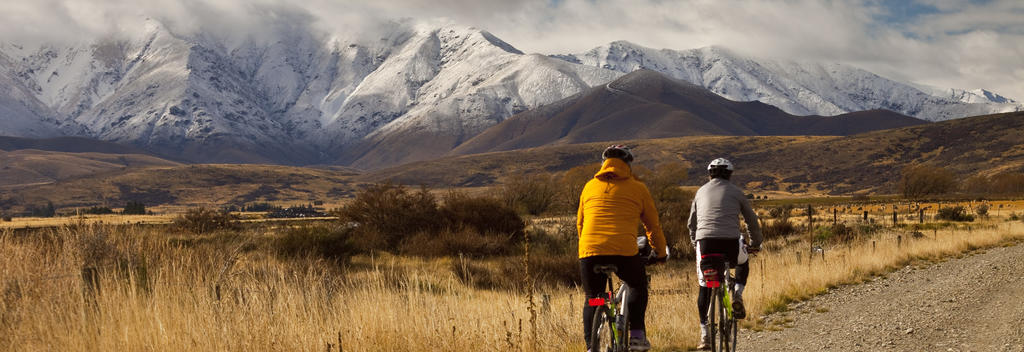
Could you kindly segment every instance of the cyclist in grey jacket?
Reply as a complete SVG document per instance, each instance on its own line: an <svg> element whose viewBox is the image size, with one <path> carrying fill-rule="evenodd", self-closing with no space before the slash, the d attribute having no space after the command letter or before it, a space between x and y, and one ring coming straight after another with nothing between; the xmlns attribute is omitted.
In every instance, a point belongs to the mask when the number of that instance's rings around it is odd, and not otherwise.
<svg viewBox="0 0 1024 352"><path fill-rule="evenodd" d="M701 267L702 256L712 254L720 254L725 256L729 262L736 266L736 284L734 288L733 307L735 318L742 319L746 316L742 301L742 293L749 275L748 253L753 254L757 252L763 239L757 217L743 191L729 181L733 170L733 164L722 157L709 163L708 170L710 180L697 191L694 197L688 222L691 242L695 247L698 278L700 288L697 302L701 326L701 345L697 348L706 349L710 342L707 323L707 311L710 305L711 289L706 286ZM745 238L741 233L738 218L742 214L749 231L749 238Z"/></svg>

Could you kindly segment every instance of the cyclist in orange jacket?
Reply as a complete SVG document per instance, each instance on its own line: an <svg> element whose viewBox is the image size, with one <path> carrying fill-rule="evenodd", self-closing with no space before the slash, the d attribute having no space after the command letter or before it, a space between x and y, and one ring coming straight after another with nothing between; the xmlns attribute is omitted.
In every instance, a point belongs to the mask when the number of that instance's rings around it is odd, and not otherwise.
<svg viewBox="0 0 1024 352"><path fill-rule="evenodd" d="M631 149L622 145L612 145L602 153L603 163L601 169L585 186L581 195L577 218L577 228L579 236L579 252L582 286L588 298L600 297L607 279L604 274L595 273L593 269L595 265L614 264L618 269L616 275L633 289L626 302L630 313L629 347L631 351L645 351L651 348L645 333L645 313L648 300L648 287L645 264L649 258L638 257L637 232L638 224L643 222L649 242L654 248L653 254L659 259L667 258L666 243L652 198L646 186L633 177L630 164L634 160ZM583 312L584 338L589 346L592 320L597 308L584 305Z"/></svg>

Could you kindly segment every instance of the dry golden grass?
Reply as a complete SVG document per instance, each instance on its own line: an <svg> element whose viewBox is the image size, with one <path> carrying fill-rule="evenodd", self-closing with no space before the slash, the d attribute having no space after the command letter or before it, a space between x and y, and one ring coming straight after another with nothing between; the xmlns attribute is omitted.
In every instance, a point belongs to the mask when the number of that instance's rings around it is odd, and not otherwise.
<svg viewBox="0 0 1024 352"><path fill-rule="evenodd" d="M526 291L491 291L465 286L450 269L458 258L424 259L380 255L355 257L345 265L314 259L284 260L275 256L265 240L279 235L265 228L253 228L238 234L179 236L158 227L77 224L33 232L0 231L0 350L21 351L79 350L88 351L131 350L173 351L186 350L266 350L337 351L339 342L348 351L527 350L583 350L580 316L582 296L578 288L538 287L534 301L537 314L534 331ZM879 234L850 246L826 248L824 262L818 254L808 262L806 244L798 242L755 258L745 300L753 317L785 308L786 303L826 291L831 286L857 282L919 260L931 261L1024 238L1024 223L993 220L987 223L939 230L937 238L903 239L901 247L896 247L896 232ZM694 272L693 263L675 263L653 269L651 304L648 313L649 336L658 350L687 349L697 342ZM83 268L99 267L99 289L92 289L83 278ZM798 264L797 251L804 256ZM760 328L756 322L744 325Z"/></svg>

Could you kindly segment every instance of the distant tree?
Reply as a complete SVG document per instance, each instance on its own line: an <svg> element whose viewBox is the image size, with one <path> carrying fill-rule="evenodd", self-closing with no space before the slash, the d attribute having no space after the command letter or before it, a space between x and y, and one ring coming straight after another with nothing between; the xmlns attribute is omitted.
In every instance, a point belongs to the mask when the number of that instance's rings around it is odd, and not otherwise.
<svg viewBox="0 0 1024 352"><path fill-rule="evenodd" d="M47 203L45 206L37 207L31 207L28 209L31 215L35 217L55 217L56 213L55 207L51 201L47 201Z"/></svg>
<svg viewBox="0 0 1024 352"><path fill-rule="evenodd" d="M145 206L142 202L129 201L124 208L121 214L130 215L146 215L146 210Z"/></svg>
<svg viewBox="0 0 1024 352"><path fill-rule="evenodd" d="M94 214L98 215L107 214L113 214L114 212L111 208L107 207L94 206L84 210L82 213L87 214Z"/></svg>
<svg viewBox="0 0 1024 352"><path fill-rule="evenodd" d="M946 194L956 189L956 176L950 171L944 168L940 167L924 165L916 165L904 168L903 173L898 185L899 189L904 196L908 198L917 198L932 195Z"/></svg>
<svg viewBox="0 0 1024 352"><path fill-rule="evenodd" d="M562 195L566 212L575 214L579 206L580 197L584 187L594 176L600 169L601 163L593 163L574 167L565 172L561 177L560 182L562 186Z"/></svg>

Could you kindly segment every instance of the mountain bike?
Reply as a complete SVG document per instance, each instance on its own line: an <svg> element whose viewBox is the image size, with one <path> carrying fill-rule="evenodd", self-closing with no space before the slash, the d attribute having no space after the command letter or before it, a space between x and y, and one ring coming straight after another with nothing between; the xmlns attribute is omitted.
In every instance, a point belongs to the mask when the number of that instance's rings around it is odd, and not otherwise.
<svg viewBox="0 0 1024 352"><path fill-rule="evenodd" d="M629 314L626 300L630 287L622 282L617 290L613 290L612 274L617 272L617 266L610 265L599 265L594 267L594 272L607 275L607 296L588 299L588 306L597 307L591 327L591 350L597 352L623 352L628 351L628 337L629 325L628 318ZM601 337L606 334L606 338Z"/></svg>
<svg viewBox="0 0 1024 352"><path fill-rule="evenodd" d="M737 321L733 314L732 302L734 282L734 278L728 269L732 267L724 255L718 254L702 255L702 263L708 263L702 269L707 286L712 289L711 300L708 313L708 325L712 351L720 351L735 352L737 337Z"/></svg>

